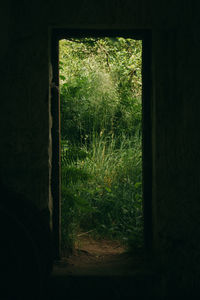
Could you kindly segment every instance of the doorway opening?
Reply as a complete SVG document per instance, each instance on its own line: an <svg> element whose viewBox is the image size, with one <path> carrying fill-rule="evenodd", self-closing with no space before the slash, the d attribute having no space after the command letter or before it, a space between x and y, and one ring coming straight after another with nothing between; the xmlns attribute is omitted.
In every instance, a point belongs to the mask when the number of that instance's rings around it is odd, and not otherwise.
<svg viewBox="0 0 200 300"><path fill-rule="evenodd" d="M145 137L151 132L150 121L150 105L145 104L148 92L147 78L148 72L144 62L148 59L144 54L145 38L140 34L135 36L130 34L97 33L77 32L69 34L58 31L53 40L57 55L53 69L55 85L60 87L55 94L58 100L57 111L57 163L57 190L57 201L54 207L54 229L59 255L64 256L75 250L86 252L96 251L96 256L107 253L122 253L126 248L138 249L144 247L148 248L151 234L151 227L145 230L151 222L151 196L145 201L147 193L151 187L151 182L145 185L146 179L151 180L151 148L150 137ZM147 146L149 151L147 155Z"/></svg>

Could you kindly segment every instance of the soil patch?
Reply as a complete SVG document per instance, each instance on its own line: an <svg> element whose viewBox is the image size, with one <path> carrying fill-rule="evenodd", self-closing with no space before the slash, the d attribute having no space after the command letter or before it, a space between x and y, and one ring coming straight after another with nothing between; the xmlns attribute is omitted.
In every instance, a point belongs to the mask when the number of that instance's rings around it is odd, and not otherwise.
<svg viewBox="0 0 200 300"><path fill-rule="evenodd" d="M127 249L123 246L117 241L110 240L104 239L96 240L94 239L90 236L80 236L77 241L75 247L78 252L82 251L94 256L97 258L103 258L107 256L119 254L124 253Z"/></svg>
<svg viewBox="0 0 200 300"><path fill-rule="evenodd" d="M76 248L74 254L67 257L63 257L61 261L55 263L54 268L54 273L73 275L126 275L134 271L143 264L143 260L140 255L134 256L126 251L127 249L117 241L113 241L104 239L98 240L93 239L92 236L84 235L80 236L76 244Z"/></svg>

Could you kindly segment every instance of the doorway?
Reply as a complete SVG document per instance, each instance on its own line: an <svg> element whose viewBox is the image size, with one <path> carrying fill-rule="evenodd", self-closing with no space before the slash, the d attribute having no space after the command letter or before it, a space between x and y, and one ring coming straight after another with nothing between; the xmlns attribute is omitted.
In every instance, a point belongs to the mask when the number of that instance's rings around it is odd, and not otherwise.
<svg viewBox="0 0 200 300"><path fill-rule="evenodd" d="M149 46L149 40L146 33L129 33L101 31L97 32L56 30L53 35L52 46L54 84L57 88L52 93L52 113L54 118L54 126L52 131L53 143L53 172L52 189L54 200L53 222L55 245L55 256L60 257L61 251L61 236L64 236L62 230L61 193L66 196L66 210L72 214L67 216L67 220L72 219L76 221L66 225L69 234L67 243L69 246L75 234L81 236L89 234L104 235L114 237L121 234L120 238L130 240L130 236L139 237L138 242L133 237L133 243L144 241L144 247L149 249L151 242L151 143L150 92L150 53L146 51ZM129 169L135 162L138 166L141 162L137 155L141 157L142 153L142 163L137 170L139 174L134 182L126 183L131 180L123 175L124 170L134 173L137 167ZM137 207L137 227L130 223L124 230L119 228L124 226L123 221L136 215L132 208L134 208L133 201ZM128 123L121 132L115 123ZM63 58L59 58L59 43L63 47L62 52ZM117 75L120 71L125 74L121 78L117 83ZM136 61L141 55L141 63L140 70ZM64 189L61 185L61 176L66 183ZM124 157L123 166L118 163L121 159L120 155ZM140 47L141 53L137 55L130 48L137 51ZM125 182L125 188L121 189L119 182ZM100 171L101 177L97 176L97 164ZM122 200L120 208L116 209L119 203L118 199ZM121 178L116 182L116 172ZM81 74L77 68L79 64L82 69ZM134 140L134 146L130 141L130 135ZM112 70L113 66L118 69L118 73ZM103 161L108 165L100 166ZM95 112L100 118L94 118ZM62 119L60 124L60 107ZM61 128L67 129L63 134ZM61 167L65 164L65 172ZM76 227L77 219L80 223ZM141 83L138 79L141 74ZM137 133L132 134L137 128ZM61 132L62 142L59 137ZM94 178L99 180L94 183ZM124 206L124 201L129 204ZM128 56L128 62L124 62ZM75 72L75 76L69 75ZM127 109L130 103L130 111ZM137 122L141 116L141 122ZM107 169L107 173L102 171ZM116 94L120 91L121 95Z"/></svg>

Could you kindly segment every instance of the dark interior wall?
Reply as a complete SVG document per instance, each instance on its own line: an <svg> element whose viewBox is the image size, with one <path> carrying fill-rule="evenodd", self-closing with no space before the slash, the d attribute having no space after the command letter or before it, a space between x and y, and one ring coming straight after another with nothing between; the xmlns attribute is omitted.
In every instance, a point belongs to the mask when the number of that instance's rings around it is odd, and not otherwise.
<svg viewBox="0 0 200 300"><path fill-rule="evenodd" d="M199 117L199 111L200 107L198 99L199 89L199 40L199 33L196 28L178 28L176 29L156 31L153 36L153 65L154 95L153 99L154 113L154 128L153 133L154 137L153 152L154 157L153 180L153 184L154 196L153 197L155 246L161 259L162 264L166 266L169 272L169 283L175 282L173 276L179 278L181 286L189 287L193 288L199 284L196 280L199 273L199 215L200 211L199 203L200 188L199 181L199 132L200 128Z"/></svg>
<svg viewBox="0 0 200 300"><path fill-rule="evenodd" d="M176 289L184 295L189 291L195 293L198 288L200 267L199 260L200 247L199 240L199 197L200 193L199 176L199 146L200 142L199 135L200 126L199 117L199 66L200 62L198 53L200 49L200 36L198 20L198 6L183 2L179 6L173 4L170 9L162 11L162 17L158 10L154 18L156 25L153 29L153 111L153 177L154 245L160 264L165 270L167 275L163 281L163 293L171 289ZM165 16L164 11L170 12ZM161 17L163 22L159 24Z"/></svg>
<svg viewBox="0 0 200 300"><path fill-rule="evenodd" d="M1 182L9 188L23 195L29 200L36 204L41 209L45 209L49 203L50 159L50 124L49 120L50 116L49 105L49 76L48 53L48 32L46 24L37 23L36 11L32 10L31 6L20 6L19 3L8 3L6 8L2 12L1 23L2 21L1 60L1 104L0 133L1 145L0 166L1 164L0 175Z"/></svg>
<svg viewBox="0 0 200 300"><path fill-rule="evenodd" d="M14 191L22 193L40 209L47 209L51 204L50 178L51 174L51 125L49 83L51 58L49 54L49 49L51 28L58 27L74 28L123 29L152 29L152 88L153 98L152 109L153 131L152 135L153 141L153 247L159 260L160 266L169 271L169 279L173 273L181 287L186 286L185 282L192 288L196 281L200 272L199 209L200 211L199 198L200 193L199 156L200 105L199 98L199 65L200 41L198 4L185 1L168 1L164 2L142 0L132 1L54 1L42 1L36 1L6 2L1 12L1 31L0 66L1 70L0 111L0 138L1 142L0 153L0 177L4 184ZM163 286L168 285L165 280Z"/></svg>

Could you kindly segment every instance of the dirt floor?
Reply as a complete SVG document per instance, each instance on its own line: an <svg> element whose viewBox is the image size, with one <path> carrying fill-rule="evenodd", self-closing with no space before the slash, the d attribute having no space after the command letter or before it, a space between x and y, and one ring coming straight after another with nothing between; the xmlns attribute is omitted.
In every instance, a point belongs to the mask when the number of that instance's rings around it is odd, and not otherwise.
<svg viewBox="0 0 200 300"><path fill-rule="evenodd" d="M126 248L116 241L112 241L104 239L102 240L94 240L91 236L87 235L80 235L80 236L76 244L76 248L74 254L67 257L63 257L59 262L55 262L54 269L54 274L59 273L59 274L72 275L119 275L130 274L133 272L135 272L138 267L141 269L141 265L143 265L143 258L139 255L134 255L134 260L132 254L128 253Z"/></svg>
<svg viewBox="0 0 200 300"><path fill-rule="evenodd" d="M123 246L117 241L113 241L104 239L98 240L93 239L91 236L87 235L80 235L76 244L76 248L78 252L84 252L89 254L97 258L98 259L102 259L111 255L114 255L124 253L127 249Z"/></svg>

